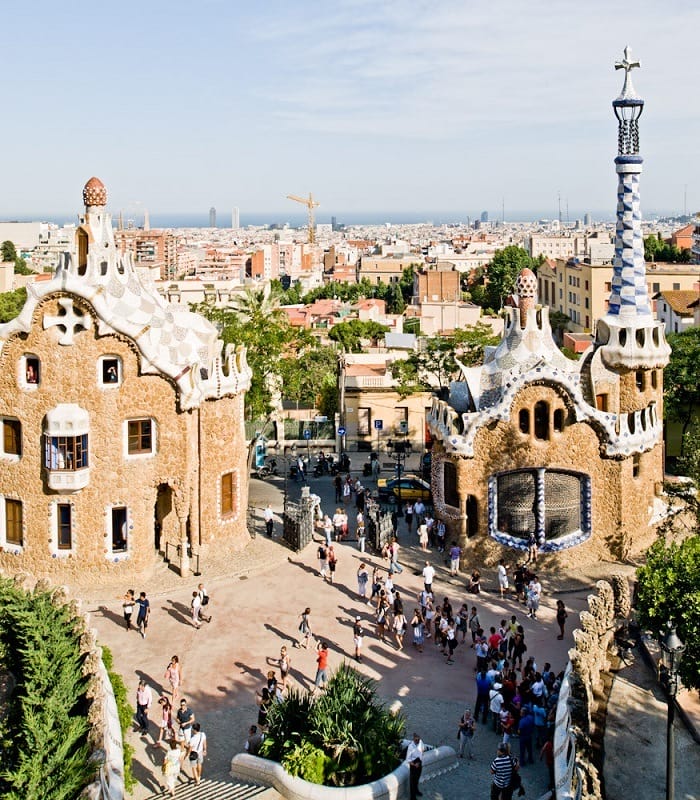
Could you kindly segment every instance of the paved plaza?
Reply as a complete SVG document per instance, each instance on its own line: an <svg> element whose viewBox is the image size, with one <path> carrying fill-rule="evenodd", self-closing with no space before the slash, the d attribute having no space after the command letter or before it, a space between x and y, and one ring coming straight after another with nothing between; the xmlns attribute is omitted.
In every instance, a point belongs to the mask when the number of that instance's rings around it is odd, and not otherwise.
<svg viewBox="0 0 700 800"><path fill-rule="evenodd" d="M347 658L357 669L377 680L379 694L393 707L400 707L406 716L408 734L416 729L428 744L456 746L457 723L465 706L475 704L474 653L468 643L457 648L454 665L449 665L430 639L421 655L412 647L408 633L403 651L375 639L372 610L357 597L355 575L360 562L385 564L378 556L359 554L355 541L337 545L338 565L334 586L319 578L314 544L295 554L278 539L282 526L277 522L273 540L265 538L260 514L268 502L281 513L283 482L251 481L251 502L259 508L257 534L242 554L232 555L220 550L203 568L202 577L184 580L162 564L140 584L83 592L84 607L103 641L114 653L115 667L134 694L139 677L145 678L157 696L165 688L164 673L171 655L178 654L183 668L181 695L187 698L210 742L203 776L211 781L196 794L182 784L177 793L183 797L278 797L274 791L245 793L231 786L228 773L231 756L242 750L249 724L256 722L255 690L263 686L267 669L273 669L282 644L291 652L293 685L309 688L315 674L315 652L293 648L301 610L310 605L314 636L329 642L331 670ZM540 615L536 621L527 619L524 607L511 599L499 600L494 569L483 570L485 591L478 598L465 592L465 574L452 579L441 555L433 551L427 556L439 570L433 586L436 600L449 597L456 611L464 601L476 605L485 628L514 613L525 629L528 656L535 656L539 668L548 660L556 672L565 669L572 630L595 578L618 569L602 564L600 576L566 579L549 573L544 563L540 574L544 589ZM425 800L489 796L489 765L500 737L485 726L478 726L474 760L460 760L458 768L427 783L423 788ZM136 800L143 800L160 792L162 753L154 744L158 706L152 711L150 736L129 735L135 747ZM404 570L395 582L401 593L407 618L423 583L419 572L427 555L419 550L415 530L409 534L402 519L399 532ZM125 630L121 613L121 595L128 588L148 592L153 610L146 638ZM202 580L211 596L212 621L197 630L190 624L189 607L191 593ZM522 769L528 798L539 797L547 788L546 769L539 763ZM353 661L352 623L356 615L361 615L367 632L361 665ZM321 495L323 511L334 511L332 480L326 477L312 480L312 492ZM554 606L560 597L570 611L566 639L558 641ZM298 493L299 485L289 484L290 495Z"/></svg>

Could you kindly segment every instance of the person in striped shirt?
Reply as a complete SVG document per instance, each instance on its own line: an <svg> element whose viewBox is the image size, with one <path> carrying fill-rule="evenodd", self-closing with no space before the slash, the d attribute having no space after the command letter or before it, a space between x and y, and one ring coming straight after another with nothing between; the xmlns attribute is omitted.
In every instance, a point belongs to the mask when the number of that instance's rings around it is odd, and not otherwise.
<svg viewBox="0 0 700 800"><path fill-rule="evenodd" d="M497 753L491 764L490 769L492 775L491 800L511 800L512 796L512 789L510 788L513 771L517 768L517 762L509 755L509 746L502 742L498 746Z"/></svg>

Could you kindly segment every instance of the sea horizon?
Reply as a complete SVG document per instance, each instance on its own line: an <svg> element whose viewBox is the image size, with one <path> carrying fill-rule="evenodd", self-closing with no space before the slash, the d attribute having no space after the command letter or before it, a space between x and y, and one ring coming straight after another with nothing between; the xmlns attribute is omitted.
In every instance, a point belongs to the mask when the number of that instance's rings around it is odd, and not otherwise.
<svg viewBox="0 0 700 800"><path fill-rule="evenodd" d="M471 216L454 212L418 212L406 211L384 212L370 211L339 213L333 215L340 226L379 226L389 224L393 226L422 224L439 225L466 225L468 220L472 224L480 219L480 214ZM308 221L305 213L261 212L240 212L240 229L250 227L287 226L291 228L304 228ZM149 212L150 228L209 228L209 211L203 212ZM0 215L0 222L37 222L61 225L77 223L79 215L75 213L40 213L36 214ZM520 223L531 224L543 221L553 222L559 216L540 212L516 212L505 216L505 223L516 224ZM563 225L572 225L589 213L593 223L611 223L615 221L615 211L598 212L569 213L569 220L562 220ZM121 211L125 227L143 227L144 212L131 213ZM217 212L217 229L231 230L231 213ZM650 212L643 218L648 221L662 218L683 216L679 213L661 212ZM316 215L316 224L331 224L331 217ZM489 215L489 224L501 223L500 214L496 216ZM115 224L120 212L111 211Z"/></svg>

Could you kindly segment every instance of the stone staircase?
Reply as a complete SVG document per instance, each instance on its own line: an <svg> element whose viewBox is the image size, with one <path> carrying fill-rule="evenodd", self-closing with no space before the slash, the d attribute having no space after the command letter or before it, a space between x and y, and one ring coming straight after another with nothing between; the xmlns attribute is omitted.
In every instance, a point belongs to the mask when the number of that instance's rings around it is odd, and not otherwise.
<svg viewBox="0 0 700 800"><path fill-rule="evenodd" d="M199 785L195 785L192 781L185 782L181 780L175 787L175 797L179 800L248 800L253 797L259 800L273 800L280 797L276 791L260 786L237 782L230 778L222 777L220 778L203 778ZM146 800L163 800L170 797L167 790L149 796Z"/></svg>

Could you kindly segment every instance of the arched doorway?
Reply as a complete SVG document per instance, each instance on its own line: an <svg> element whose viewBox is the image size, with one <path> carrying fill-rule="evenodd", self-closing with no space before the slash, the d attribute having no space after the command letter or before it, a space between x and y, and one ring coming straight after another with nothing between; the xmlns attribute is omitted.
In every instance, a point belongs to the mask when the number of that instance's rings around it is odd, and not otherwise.
<svg viewBox="0 0 700 800"><path fill-rule="evenodd" d="M470 494L466 496L465 511L467 519L467 537L470 538L474 537L478 532L478 505L476 497Z"/></svg>
<svg viewBox="0 0 700 800"><path fill-rule="evenodd" d="M158 485L156 499L154 509L154 549L159 552L163 550L162 539L165 531L167 534L167 529L173 522L173 497L172 488L166 483Z"/></svg>

